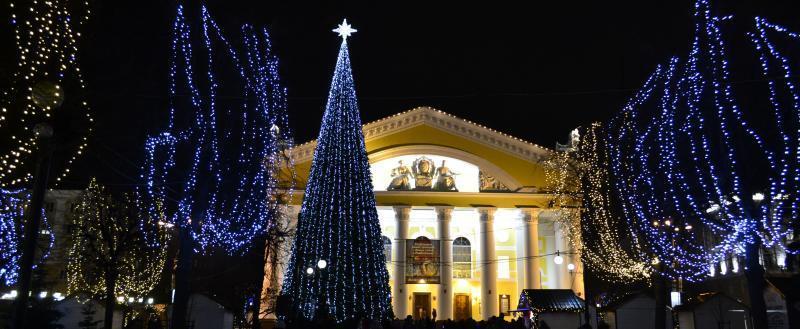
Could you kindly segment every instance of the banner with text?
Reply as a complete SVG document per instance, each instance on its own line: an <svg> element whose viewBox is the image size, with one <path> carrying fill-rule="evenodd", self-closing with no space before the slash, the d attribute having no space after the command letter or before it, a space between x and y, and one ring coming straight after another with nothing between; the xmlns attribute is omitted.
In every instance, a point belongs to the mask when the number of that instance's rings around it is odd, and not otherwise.
<svg viewBox="0 0 800 329"><path fill-rule="evenodd" d="M440 279L439 266L440 240L432 240L425 237L419 237L415 239L406 241L406 253L407 257L406 266L406 284L418 284L422 283L429 284L440 284Z"/></svg>

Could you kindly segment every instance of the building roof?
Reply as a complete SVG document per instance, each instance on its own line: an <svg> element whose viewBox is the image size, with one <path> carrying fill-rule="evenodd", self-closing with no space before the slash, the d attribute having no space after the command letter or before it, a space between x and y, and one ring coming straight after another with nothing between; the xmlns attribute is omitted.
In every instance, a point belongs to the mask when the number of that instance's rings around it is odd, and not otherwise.
<svg viewBox="0 0 800 329"><path fill-rule="evenodd" d="M478 167L480 175L490 178L503 188L495 190L465 191L454 192L450 191L400 190L385 191L379 190L375 192L377 204L382 206L402 204L421 205L432 203L446 204L456 207L469 207L473 204L484 204L502 208L513 208L520 205L547 208L552 197L546 188L547 184L544 162L552 156L552 150L520 139L429 107L419 107L362 125L366 150L371 164L403 156L418 155L438 156L456 159ZM312 166L316 140L292 147L288 152L290 168L286 168L285 177L291 177L295 191L291 203L296 204L301 201ZM385 175L391 174L386 170Z"/></svg>
<svg viewBox="0 0 800 329"><path fill-rule="evenodd" d="M570 289L525 289L521 292L518 310L530 310L536 313L557 312L582 312L584 309L584 300L579 297Z"/></svg>
<svg viewBox="0 0 800 329"><path fill-rule="evenodd" d="M487 127L427 106L422 106L381 119L367 123L363 125L364 136L366 141L421 125L431 126L505 152L509 154L528 161L539 162L549 157L552 152L551 149L517 138ZM293 147L292 158L296 163L310 161L313 156L317 141L313 140Z"/></svg>
<svg viewBox="0 0 800 329"><path fill-rule="evenodd" d="M740 301L729 296L723 293L717 292L707 292L705 293L701 293L695 296L690 298L685 302L680 305L675 306L675 311L691 311L703 304L711 300L718 298L724 298L734 302L735 303L740 304L743 308L747 309L749 308Z"/></svg>
<svg viewBox="0 0 800 329"><path fill-rule="evenodd" d="M653 296L647 292L633 292L619 296L613 299L601 308L605 311L612 311L622 307L626 304L637 298L646 298L654 300Z"/></svg>

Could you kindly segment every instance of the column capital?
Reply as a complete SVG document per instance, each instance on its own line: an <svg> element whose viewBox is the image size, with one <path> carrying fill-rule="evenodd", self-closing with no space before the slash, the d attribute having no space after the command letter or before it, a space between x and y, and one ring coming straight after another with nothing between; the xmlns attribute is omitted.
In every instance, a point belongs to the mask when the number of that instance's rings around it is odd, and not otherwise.
<svg viewBox="0 0 800 329"><path fill-rule="evenodd" d="M496 207L490 206L477 206L476 208L480 216L480 220L483 221L493 221L494 219L494 215L497 209Z"/></svg>
<svg viewBox="0 0 800 329"><path fill-rule="evenodd" d="M541 211L541 209L540 208L528 207L521 207L519 208L518 208L520 219L526 222L538 223L539 221L539 215Z"/></svg>
<svg viewBox="0 0 800 329"><path fill-rule="evenodd" d="M441 205L441 206L438 205L434 207L434 208L438 216L439 215L451 215L454 209L454 207L452 206Z"/></svg>
<svg viewBox="0 0 800 329"><path fill-rule="evenodd" d="M411 206L405 205L394 205L393 208L397 220L408 220L409 218L410 213L411 209Z"/></svg>

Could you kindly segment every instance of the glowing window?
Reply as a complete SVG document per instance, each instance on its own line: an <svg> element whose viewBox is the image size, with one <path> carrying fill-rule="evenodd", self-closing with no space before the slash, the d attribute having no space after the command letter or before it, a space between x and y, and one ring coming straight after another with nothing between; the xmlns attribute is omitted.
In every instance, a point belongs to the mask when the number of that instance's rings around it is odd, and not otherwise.
<svg viewBox="0 0 800 329"><path fill-rule="evenodd" d="M458 237L453 242L453 278L472 278L471 267L472 263L471 256L471 244L469 240L463 237Z"/></svg>

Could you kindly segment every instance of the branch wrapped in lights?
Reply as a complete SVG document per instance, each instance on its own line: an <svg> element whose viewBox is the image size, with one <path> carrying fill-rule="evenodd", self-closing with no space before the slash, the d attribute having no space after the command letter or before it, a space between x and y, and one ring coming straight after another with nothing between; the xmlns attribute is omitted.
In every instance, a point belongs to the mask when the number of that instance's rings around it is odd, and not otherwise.
<svg viewBox="0 0 800 329"><path fill-rule="evenodd" d="M661 274L674 278L682 277L691 280L702 277L707 272L710 252L694 235L695 230L682 230L680 225L679 220L687 218L683 208L676 206L675 201L677 192L671 184L677 179L671 170L675 168L672 164L674 153L666 152L661 148L649 144L660 145L665 142L659 134L675 127L668 114L658 113L656 118L650 116L648 120L639 120L639 114L634 110L651 106L658 110L663 110L673 83L676 63L674 59L668 68L659 67L642 89L627 105L622 115L613 121L608 136L608 156L623 214L631 229L632 237L638 240L645 252L642 261L655 263L662 262L671 266L664 267L666 272Z"/></svg>
<svg viewBox="0 0 800 329"><path fill-rule="evenodd" d="M73 2L62 0L34 1L28 6L18 8L14 2L9 3L12 12L11 19L14 28L19 62L9 90L3 91L0 102L0 135L7 139L0 150L0 186L7 188L23 186L31 180L36 151L40 146L34 131L34 125L41 122L51 122L61 135L77 136L71 140L56 153L58 159L64 159L51 164L57 172L56 183L60 182L69 172L72 164L85 148L88 137L92 131L93 121L90 108L84 98L86 86L78 62L78 40L81 33L76 31L85 23L90 13L88 2Z"/></svg>
<svg viewBox="0 0 800 329"><path fill-rule="evenodd" d="M568 229L566 236L573 250L579 251L585 266L589 266L602 278L608 281L625 283L649 280L652 270L649 261L644 261L643 252L635 236L628 234L624 219L614 215L614 202L610 186L602 126L596 123L583 131L580 141L574 149L556 153L547 163L546 178L555 196L551 206L560 210L556 220ZM581 208L574 207L579 203Z"/></svg>
<svg viewBox="0 0 800 329"><path fill-rule="evenodd" d="M193 68L199 57L193 52L194 46L189 22L184 18L183 7L179 6L173 28L172 63L170 70L170 110L165 131L148 139L146 146L147 155L144 173L151 216L166 215L161 221L192 230L194 239L203 250L220 249L232 254L241 254L248 250L251 240L265 233L276 208L273 196L278 183L272 172L275 163L283 160L276 155L281 149L292 147L286 109L286 91L279 81L277 58L272 52L267 30L259 31L248 25L242 27L243 40L240 51L226 38L206 9L202 8L201 54L205 55L204 74L197 74ZM220 90L238 94L244 97L219 99ZM224 85L218 81L218 75L226 78ZM170 184L174 181L184 182L180 184Z"/></svg>
<svg viewBox="0 0 800 329"><path fill-rule="evenodd" d="M376 206L352 73L346 39L353 31L345 21L336 31L345 38L341 45L307 185L298 220L296 235L281 295L289 297L292 301L290 317L310 319L331 316L338 322L361 317L376 320L392 318L390 290Z"/></svg>
<svg viewBox="0 0 800 329"><path fill-rule="evenodd" d="M67 279L68 294L86 293L99 298L106 296L109 288L113 289L112 296L118 296L142 298L159 283L166 260L167 251L166 244L168 236L167 227L158 223L158 217L150 217L135 195L125 195L124 200L117 200L108 193L105 188L92 180L86 190L81 194L75 209L75 219L72 234L72 244L68 252ZM108 280L114 280L110 286Z"/></svg>
<svg viewBox="0 0 800 329"><path fill-rule="evenodd" d="M730 69L720 27L732 17L713 17L708 1L698 0L695 7L695 35L690 52L685 61L675 57L666 65L657 69L654 75L609 126L608 139L611 169L626 218L640 236L643 248L666 265L664 275L696 281L710 272L709 266L733 254L742 255L750 245L783 248L791 229L791 221L796 220L798 183L800 179L800 144L800 107L788 60L772 45L765 31L769 29L791 37L792 33L756 18L756 32L748 34L759 55L763 72L770 94L767 113L758 107L740 107L730 80ZM709 238L700 241L699 231Z"/></svg>
<svg viewBox="0 0 800 329"><path fill-rule="evenodd" d="M19 248L22 244L24 229L24 219L29 207L30 193L25 190L6 190L0 189L0 247L0 287L10 287L17 283L19 271L19 263L22 252ZM40 246L39 259L35 264L39 264L48 257L55 242L55 238L42 208L42 215L43 223L38 245Z"/></svg>

